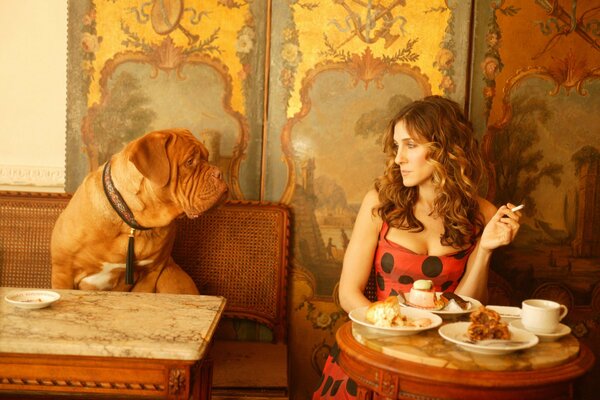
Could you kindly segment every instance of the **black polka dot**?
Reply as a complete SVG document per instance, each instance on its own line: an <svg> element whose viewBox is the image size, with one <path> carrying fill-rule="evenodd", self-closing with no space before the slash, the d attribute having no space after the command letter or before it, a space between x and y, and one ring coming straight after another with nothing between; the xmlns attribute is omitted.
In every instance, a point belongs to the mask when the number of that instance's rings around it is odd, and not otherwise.
<svg viewBox="0 0 600 400"><path fill-rule="evenodd" d="M326 383L325 384L321 392L321 396L324 397L328 392L333 383L334 382L332 377L327 377Z"/></svg>
<svg viewBox="0 0 600 400"><path fill-rule="evenodd" d="M357 394L357 385L355 381L353 379L349 378L348 379L346 383L346 389L349 395L356 396Z"/></svg>
<svg viewBox="0 0 600 400"><path fill-rule="evenodd" d="M337 393L339 388L343 382L342 380L337 380L332 387L330 392L331 396L335 396Z"/></svg>
<svg viewBox="0 0 600 400"><path fill-rule="evenodd" d="M337 344L337 342L335 342L332 347L330 351L330 355L332 356L332 361L333 363L337 363L340 350Z"/></svg>
<svg viewBox="0 0 600 400"><path fill-rule="evenodd" d="M412 284L414 281L415 280L411 277L407 275L403 275L399 277L398 281L402 284Z"/></svg>
<svg viewBox="0 0 600 400"><path fill-rule="evenodd" d="M453 283L453 281L448 281L444 282L441 286L441 290L443 291L446 291Z"/></svg>
<svg viewBox="0 0 600 400"><path fill-rule="evenodd" d="M452 257L459 260L465 257L468 253L468 249L462 251L460 251L451 256Z"/></svg>
<svg viewBox="0 0 600 400"><path fill-rule="evenodd" d="M376 278L377 286L381 291L385 291L385 285L383 277L379 274L377 274Z"/></svg>
<svg viewBox="0 0 600 400"><path fill-rule="evenodd" d="M398 292L394 289L392 289L389 296L397 296L398 294Z"/></svg>
<svg viewBox="0 0 600 400"><path fill-rule="evenodd" d="M438 257L430 256L425 259L423 263L421 268L424 275L431 278L436 277L442 272L443 266L441 261Z"/></svg>
<svg viewBox="0 0 600 400"><path fill-rule="evenodd" d="M385 252L387 253L384 253L381 259L381 266L384 272L389 273L393 270L394 266L394 260L393 256L389 253Z"/></svg>

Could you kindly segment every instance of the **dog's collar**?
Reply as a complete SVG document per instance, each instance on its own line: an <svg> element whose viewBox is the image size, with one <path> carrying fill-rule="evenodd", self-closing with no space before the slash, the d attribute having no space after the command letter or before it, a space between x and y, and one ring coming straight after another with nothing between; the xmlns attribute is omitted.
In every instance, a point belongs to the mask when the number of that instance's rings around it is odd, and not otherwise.
<svg viewBox="0 0 600 400"><path fill-rule="evenodd" d="M111 177L111 172L110 159L105 164L102 178L104 191L110 204L124 222L130 227L137 230L147 230L152 228L144 227L138 224L133 214L133 213L127 205L119 191L115 187Z"/></svg>
<svg viewBox="0 0 600 400"><path fill-rule="evenodd" d="M109 202L121 219L131 228L129 234L127 254L126 262L125 281L127 285L134 285L134 260L135 256L134 251L134 234L136 230L147 230L152 228L143 227L138 224L132 212L127 205L119 192L114 186L110 172L110 160L108 160L105 165L102 178L104 191Z"/></svg>

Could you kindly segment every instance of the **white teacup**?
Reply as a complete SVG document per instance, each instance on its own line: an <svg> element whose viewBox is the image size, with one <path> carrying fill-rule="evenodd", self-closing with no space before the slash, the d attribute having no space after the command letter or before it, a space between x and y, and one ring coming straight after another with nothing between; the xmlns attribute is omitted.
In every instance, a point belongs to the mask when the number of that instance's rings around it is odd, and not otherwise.
<svg viewBox="0 0 600 400"><path fill-rule="evenodd" d="M568 307L553 301L540 299L527 299L522 302L521 321L523 326L529 331L543 333L552 333L556 331L561 320L565 317L568 312Z"/></svg>

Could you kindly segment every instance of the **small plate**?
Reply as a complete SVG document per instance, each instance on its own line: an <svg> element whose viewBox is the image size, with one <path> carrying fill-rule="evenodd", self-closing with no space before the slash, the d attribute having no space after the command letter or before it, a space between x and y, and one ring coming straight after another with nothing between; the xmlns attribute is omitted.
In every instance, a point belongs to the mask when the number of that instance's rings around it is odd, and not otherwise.
<svg viewBox="0 0 600 400"><path fill-rule="evenodd" d="M510 322L517 319L521 319L521 309L518 307L505 306L495 305L489 305L485 307L497 312L506 322Z"/></svg>
<svg viewBox="0 0 600 400"><path fill-rule="evenodd" d="M478 300L471 298L467 296L460 295L461 298L470 303L471 306L466 310L447 310L443 309L439 310L426 310L432 313L439 315L443 317L455 317L470 313L478 309L482 304ZM400 300L400 305L409 309L425 310L425 309L412 305L407 301L404 303ZM442 292L436 292L437 297L441 296Z"/></svg>
<svg viewBox="0 0 600 400"><path fill-rule="evenodd" d="M425 327L382 327L376 326L368 321L366 318L366 312L369 306L365 306L352 310L349 314L349 318L356 323L367 327L373 330L386 335L403 336L413 335L422 331L438 327L442 324L442 318L428 311L410 308L402 309L402 315L406 316L409 320L414 320L422 318L429 318L432 323Z"/></svg>
<svg viewBox="0 0 600 400"><path fill-rule="evenodd" d="M506 341L502 340L496 340L482 341L479 343L470 343L467 334L467 330L471 322L457 322L445 325L439 328L438 332L445 340L449 341L470 352L488 355L501 355L510 353L519 350L527 349L536 345L539 341L538 337L532 333L528 331L509 326L509 331L511 334L511 339Z"/></svg>
<svg viewBox="0 0 600 400"><path fill-rule="evenodd" d="M26 290L24 291L19 291L13 292L5 296L5 301L17 307L29 309L38 309L47 307L60 298L60 294L54 291L36 290Z"/></svg>
<svg viewBox="0 0 600 400"><path fill-rule="evenodd" d="M571 333L571 329L569 326L559 323L558 327L556 331L551 333L539 333L534 331L530 331L526 329L523 325L521 320L516 320L511 322L510 321L510 326L520 329L526 330L534 334L539 338L541 342L548 342L555 341Z"/></svg>

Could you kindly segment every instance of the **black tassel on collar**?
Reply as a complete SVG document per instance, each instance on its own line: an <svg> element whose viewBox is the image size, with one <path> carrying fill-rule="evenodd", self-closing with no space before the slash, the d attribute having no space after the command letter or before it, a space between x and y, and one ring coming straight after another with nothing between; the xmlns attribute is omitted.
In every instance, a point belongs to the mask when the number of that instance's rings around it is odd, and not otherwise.
<svg viewBox="0 0 600 400"><path fill-rule="evenodd" d="M125 280L126 284L131 285L134 283L133 277L134 251L134 234L136 230L147 230L151 229L142 226L138 224L132 212L127 205L119 192L115 187L111 177L110 168L110 160L107 161L103 170L103 174L102 179L104 191L110 204L120 217L130 228L126 264L126 271Z"/></svg>

